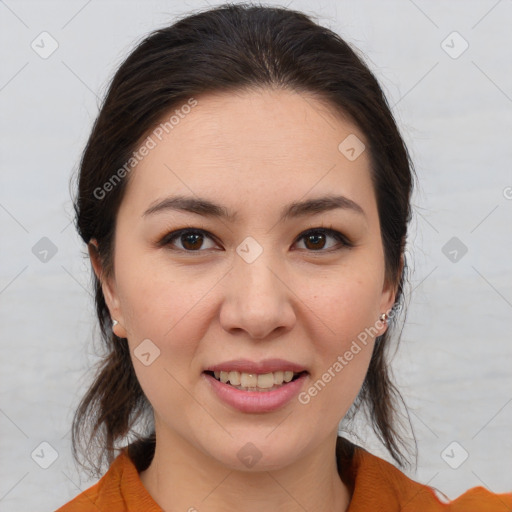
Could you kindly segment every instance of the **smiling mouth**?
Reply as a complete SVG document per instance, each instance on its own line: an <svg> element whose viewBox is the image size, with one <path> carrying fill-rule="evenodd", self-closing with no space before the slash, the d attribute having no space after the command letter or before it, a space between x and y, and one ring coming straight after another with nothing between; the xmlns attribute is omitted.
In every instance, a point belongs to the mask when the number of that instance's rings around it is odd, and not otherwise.
<svg viewBox="0 0 512 512"><path fill-rule="evenodd" d="M211 376L220 382L231 386L239 390L243 391L266 392L278 389L293 381L307 373L306 371L299 372L285 371L279 371L262 374L250 373L234 371L205 371L204 373Z"/></svg>

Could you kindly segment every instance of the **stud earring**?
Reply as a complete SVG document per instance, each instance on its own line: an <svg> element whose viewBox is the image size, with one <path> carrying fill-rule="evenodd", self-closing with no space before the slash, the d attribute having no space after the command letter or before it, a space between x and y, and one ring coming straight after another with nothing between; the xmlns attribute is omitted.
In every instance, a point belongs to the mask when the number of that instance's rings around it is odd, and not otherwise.
<svg viewBox="0 0 512 512"><path fill-rule="evenodd" d="M379 320L383 322L386 322L388 317L389 316L385 313L384 313L380 315Z"/></svg>
<svg viewBox="0 0 512 512"><path fill-rule="evenodd" d="M112 321L112 325L113 329L117 324L118 326L118 321L114 319Z"/></svg>

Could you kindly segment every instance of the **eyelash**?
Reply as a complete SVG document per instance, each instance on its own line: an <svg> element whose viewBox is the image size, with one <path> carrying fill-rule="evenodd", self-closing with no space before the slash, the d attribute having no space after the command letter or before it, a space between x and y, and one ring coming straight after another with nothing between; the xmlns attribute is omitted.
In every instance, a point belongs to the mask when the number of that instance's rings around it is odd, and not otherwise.
<svg viewBox="0 0 512 512"><path fill-rule="evenodd" d="M306 230L298 236L294 244L312 234L320 233L324 235L331 236L336 239L341 246L327 249L310 250L304 249L308 252L313 253L328 253L346 248L350 248L354 246L343 234L331 228L318 227ZM207 231L199 228L184 228L167 234L156 244L160 247L170 247L174 241L185 234L198 234L215 241L214 237L210 235ZM189 253L197 253L204 252L209 249L190 250L178 248L171 248L171 250L179 251Z"/></svg>

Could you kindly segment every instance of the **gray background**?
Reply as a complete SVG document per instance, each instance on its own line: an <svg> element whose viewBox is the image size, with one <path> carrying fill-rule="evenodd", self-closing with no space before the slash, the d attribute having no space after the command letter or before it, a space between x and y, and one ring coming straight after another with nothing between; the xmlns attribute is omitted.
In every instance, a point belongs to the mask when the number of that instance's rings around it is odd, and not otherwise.
<svg viewBox="0 0 512 512"><path fill-rule="evenodd" d="M510 329L512 317L512 202L511 141L512 74L510 64L512 5L511 0L437 1L289 1L273 3L309 12L363 51L384 88L416 164L420 182L416 191L408 252L413 264L409 313L400 348L392 366L409 408L419 447L418 469L409 475L436 488L453 498L471 487L481 485L495 492L512 491L512 384L512 347ZM148 32L172 21L176 15L207 6L207 2L135 1L98 1L36 2L8 0L0 3L0 24L2 64L0 72L1 139L0 210L1 233L0 294L1 357L0 408L0 511L53 510L93 483L77 470L71 459L69 431L73 410L91 377L87 370L96 359L94 342L97 338L85 248L74 231L69 185L109 78L133 45ZM359 439L377 454L386 455L363 428ZM58 44L56 51L45 59L38 54L52 48L45 30Z"/></svg>

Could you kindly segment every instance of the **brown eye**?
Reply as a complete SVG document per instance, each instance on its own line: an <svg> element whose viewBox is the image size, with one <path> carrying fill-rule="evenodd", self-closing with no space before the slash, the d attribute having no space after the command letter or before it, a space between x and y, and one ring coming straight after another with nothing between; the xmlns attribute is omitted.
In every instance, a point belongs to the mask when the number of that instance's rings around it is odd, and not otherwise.
<svg viewBox="0 0 512 512"><path fill-rule="evenodd" d="M304 237L306 248L314 250L321 249L325 246L326 240L326 235L323 233L312 233Z"/></svg>
<svg viewBox="0 0 512 512"><path fill-rule="evenodd" d="M202 244L203 240L203 235L196 233L185 233L180 236L180 240L182 244L182 246L188 250L192 250L199 249Z"/></svg>
<svg viewBox="0 0 512 512"><path fill-rule="evenodd" d="M316 228L303 233L298 240L304 240L305 248L311 251L328 252L328 250L335 248L338 244L339 248L348 247L352 246L347 239L340 233L334 230ZM334 239L337 243L327 246L329 238Z"/></svg>
<svg viewBox="0 0 512 512"><path fill-rule="evenodd" d="M180 250L188 252L201 252L201 249L205 249L204 244L206 239L212 240L211 237L201 230L193 229L183 229L167 234L158 245L165 246L171 246L172 249ZM213 245L205 248L209 249L213 248ZM175 244L179 244L177 248Z"/></svg>

